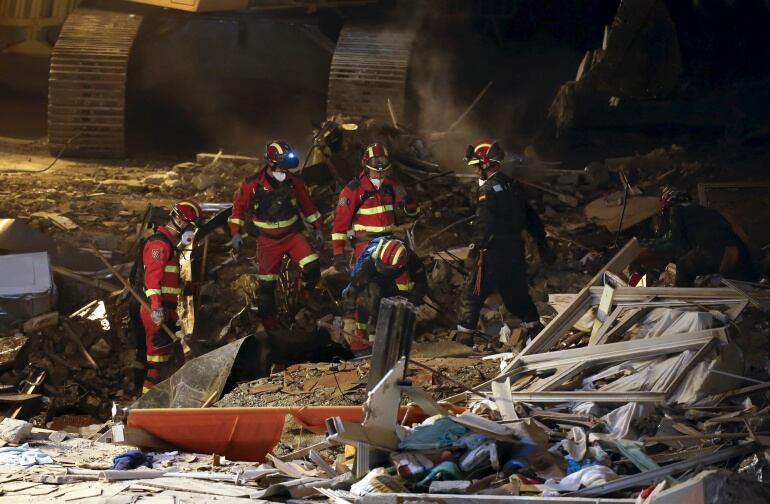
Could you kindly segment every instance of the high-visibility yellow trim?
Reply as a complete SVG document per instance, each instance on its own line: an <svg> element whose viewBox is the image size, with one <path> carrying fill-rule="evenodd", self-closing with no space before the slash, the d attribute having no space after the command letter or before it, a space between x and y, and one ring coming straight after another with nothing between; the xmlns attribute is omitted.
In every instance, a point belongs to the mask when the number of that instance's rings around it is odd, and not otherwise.
<svg viewBox="0 0 770 504"><path fill-rule="evenodd" d="M376 258L377 260L380 256L381 250L384 244L387 240L382 239L384 240L380 240L375 250L372 254L372 257Z"/></svg>
<svg viewBox="0 0 770 504"><path fill-rule="evenodd" d="M146 394L149 390L151 390L150 388L144 387L142 389L142 395Z"/></svg>
<svg viewBox="0 0 770 504"><path fill-rule="evenodd" d="M161 363L169 361L171 356L169 355L153 355L147 354L146 357L147 362Z"/></svg>
<svg viewBox="0 0 770 504"><path fill-rule="evenodd" d="M384 205L380 206L363 208L360 208L357 213L361 215L374 215L382 213L391 212L395 209L392 205Z"/></svg>
<svg viewBox="0 0 770 504"><path fill-rule="evenodd" d="M319 219L321 216L321 215L317 210L316 212L306 217L306 221L309 223L312 223Z"/></svg>
<svg viewBox="0 0 770 504"><path fill-rule="evenodd" d="M373 146L371 146L367 148L367 154L369 158L375 157L374 156Z"/></svg>
<svg viewBox="0 0 770 504"><path fill-rule="evenodd" d="M162 293L161 289L146 289L145 291L145 295L148 297L155 295L161 295Z"/></svg>
<svg viewBox="0 0 770 504"><path fill-rule="evenodd" d="M473 165L478 164L482 161L476 158L474 158L467 161L468 166L469 165Z"/></svg>
<svg viewBox="0 0 770 504"><path fill-rule="evenodd" d="M345 233L332 233L331 238L333 241L336 240L346 240L347 238L347 234Z"/></svg>
<svg viewBox="0 0 770 504"><path fill-rule="evenodd" d="M273 147L278 151L279 154L283 154L284 152L281 146L278 142L274 142L269 145Z"/></svg>
<svg viewBox="0 0 770 504"><path fill-rule="evenodd" d="M244 220L232 217L231 216L228 220L229 223L236 224L240 226L242 226L246 223L245 222Z"/></svg>
<svg viewBox="0 0 770 504"><path fill-rule="evenodd" d="M408 291L412 289L414 284L412 283L414 282L410 282L406 284L396 284L399 291Z"/></svg>
<svg viewBox="0 0 770 504"><path fill-rule="evenodd" d="M179 272L179 266L170 266L166 265L168 266L164 266L164 272L174 273Z"/></svg>
<svg viewBox="0 0 770 504"><path fill-rule="evenodd" d="M359 224L353 224L353 231L363 231L368 232L383 233L392 231L392 226L386 226L382 227L378 226L367 226Z"/></svg>
<svg viewBox="0 0 770 504"><path fill-rule="evenodd" d="M355 326L356 329L365 330L368 328L368 324L366 323L357 322L356 321Z"/></svg>
<svg viewBox="0 0 770 504"><path fill-rule="evenodd" d="M302 269L303 268L309 263L313 261L319 260L319 256L314 253L307 256L299 261L299 265Z"/></svg>
<svg viewBox="0 0 770 504"><path fill-rule="evenodd" d="M485 148L489 148L493 145L490 143L484 143L476 146L474 150L474 153L479 151L481 149Z"/></svg>
<svg viewBox="0 0 770 504"><path fill-rule="evenodd" d="M180 295L183 293L183 289L174 287L168 287L162 286L160 291L164 294L173 294Z"/></svg>
<svg viewBox="0 0 770 504"><path fill-rule="evenodd" d="M256 227L266 229L275 229L289 226L293 224L298 220L298 216L295 215L289 219L275 222L260 221L254 220L253 222Z"/></svg>
<svg viewBox="0 0 770 504"><path fill-rule="evenodd" d="M405 247L402 245L400 245L394 257L392 262L393 264L397 264L401 254L405 252Z"/></svg>
<svg viewBox="0 0 770 504"><path fill-rule="evenodd" d="M487 197L487 196L483 194L479 196L479 201L482 201L486 199Z"/></svg>
<svg viewBox="0 0 770 504"><path fill-rule="evenodd" d="M277 281L280 277L276 274L258 274L257 277L258 280L267 281Z"/></svg>

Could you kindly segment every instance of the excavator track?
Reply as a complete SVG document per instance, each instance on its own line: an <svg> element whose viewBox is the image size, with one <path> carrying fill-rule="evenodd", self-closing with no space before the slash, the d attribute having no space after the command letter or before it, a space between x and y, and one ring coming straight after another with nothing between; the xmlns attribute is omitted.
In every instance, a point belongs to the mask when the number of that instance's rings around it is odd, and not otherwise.
<svg viewBox="0 0 770 504"><path fill-rule="evenodd" d="M362 24L346 25L340 33L331 64L327 102L327 115L340 114L356 117L369 117L390 123L391 119L387 103L389 98L393 109L399 121L403 121L408 72L411 51L415 36L414 31L403 29Z"/></svg>
<svg viewBox="0 0 770 504"><path fill-rule="evenodd" d="M130 52L143 18L133 14L85 9L78 9L72 13L64 24L51 56L49 83L48 110L48 139L51 152L57 154L63 151L68 156L109 157L125 157L125 113L127 72Z"/></svg>

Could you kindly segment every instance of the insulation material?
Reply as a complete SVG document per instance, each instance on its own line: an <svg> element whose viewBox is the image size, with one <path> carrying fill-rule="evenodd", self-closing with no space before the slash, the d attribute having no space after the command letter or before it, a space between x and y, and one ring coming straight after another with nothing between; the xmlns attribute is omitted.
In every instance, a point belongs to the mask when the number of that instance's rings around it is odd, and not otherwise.
<svg viewBox="0 0 770 504"><path fill-rule="evenodd" d="M610 436L621 438L628 438L633 439L636 434L632 426L638 421L654 414L655 410L654 406L650 404L631 402L612 411L600 418L607 425L607 429Z"/></svg>
<svg viewBox="0 0 770 504"><path fill-rule="evenodd" d="M666 308L659 308L651 311L647 316L640 329L639 335L643 338L665 336L698 331L714 327L714 318L712 314L708 312L679 310Z"/></svg>

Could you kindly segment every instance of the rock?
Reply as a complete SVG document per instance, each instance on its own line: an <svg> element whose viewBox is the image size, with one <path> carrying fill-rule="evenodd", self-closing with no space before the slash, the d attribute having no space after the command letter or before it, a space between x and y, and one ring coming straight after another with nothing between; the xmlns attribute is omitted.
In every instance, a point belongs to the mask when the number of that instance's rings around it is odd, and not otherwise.
<svg viewBox="0 0 770 504"><path fill-rule="evenodd" d="M214 185L218 182L218 176L208 173L202 173L193 177L191 182L195 187L198 191L203 191L210 187Z"/></svg>
<svg viewBox="0 0 770 504"><path fill-rule="evenodd" d="M103 338L99 338L90 348L90 352L96 357L106 357L111 354L112 348L107 341Z"/></svg>
<svg viewBox="0 0 770 504"><path fill-rule="evenodd" d="M32 424L26 421L9 418L5 418L0 424L0 438L11 444L19 444L32 432Z"/></svg>
<svg viewBox="0 0 770 504"><path fill-rule="evenodd" d="M148 185L159 185L164 182L166 178L165 174L154 174L144 178L142 181L143 184Z"/></svg>
<svg viewBox="0 0 770 504"><path fill-rule="evenodd" d="M46 313L32 318L23 323L23 332L26 334L30 334L51 327L58 325L59 314L56 310L52 312Z"/></svg>

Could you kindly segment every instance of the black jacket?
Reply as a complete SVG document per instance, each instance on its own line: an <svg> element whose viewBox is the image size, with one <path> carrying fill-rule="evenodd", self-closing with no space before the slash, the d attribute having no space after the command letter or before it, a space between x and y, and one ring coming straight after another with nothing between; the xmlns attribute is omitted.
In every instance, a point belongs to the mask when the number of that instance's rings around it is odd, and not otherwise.
<svg viewBox="0 0 770 504"><path fill-rule="evenodd" d="M507 237L520 239L522 230L526 229L538 244L545 243L545 229L537 213L528 205L526 193L520 184L501 172L496 172L479 189L479 199L476 212L477 216L472 225L472 242L476 248L488 248L495 239Z"/></svg>

